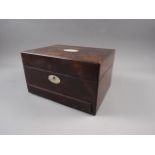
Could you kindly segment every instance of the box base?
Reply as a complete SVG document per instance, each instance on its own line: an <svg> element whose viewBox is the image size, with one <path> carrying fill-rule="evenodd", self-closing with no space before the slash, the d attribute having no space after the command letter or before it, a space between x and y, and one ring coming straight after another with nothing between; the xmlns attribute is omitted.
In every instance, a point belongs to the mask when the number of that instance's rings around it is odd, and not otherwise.
<svg viewBox="0 0 155 155"><path fill-rule="evenodd" d="M61 94L56 92L50 91L46 89L41 88L33 85L28 85L28 90L29 92L40 96L51 100L62 104L68 106L72 108L77 109L84 112L88 113L92 115L96 115L96 111L92 110L92 104L85 101L80 100L72 97Z"/></svg>

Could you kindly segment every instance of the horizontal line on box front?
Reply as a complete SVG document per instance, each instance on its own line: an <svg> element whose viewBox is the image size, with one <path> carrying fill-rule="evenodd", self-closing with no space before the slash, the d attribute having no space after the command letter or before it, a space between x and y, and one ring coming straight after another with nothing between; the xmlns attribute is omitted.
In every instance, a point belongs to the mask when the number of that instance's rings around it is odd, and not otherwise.
<svg viewBox="0 0 155 155"><path fill-rule="evenodd" d="M30 66L24 65L25 68L36 70L44 72L47 72L51 74L51 73L55 74L54 73L59 75L71 78L81 80L90 82L97 83L97 81L93 80L95 81L91 80L89 80L81 78L79 78L72 76L68 75L55 72L54 72L47 70L34 67Z"/></svg>
<svg viewBox="0 0 155 155"><path fill-rule="evenodd" d="M74 100L78 101L79 102L83 102L83 103L91 105L92 103L82 100L69 96L61 94L61 93L56 92L43 88L36 86L37 85L28 84L28 86L33 87L37 89L39 89L50 93L56 95L60 96Z"/></svg>

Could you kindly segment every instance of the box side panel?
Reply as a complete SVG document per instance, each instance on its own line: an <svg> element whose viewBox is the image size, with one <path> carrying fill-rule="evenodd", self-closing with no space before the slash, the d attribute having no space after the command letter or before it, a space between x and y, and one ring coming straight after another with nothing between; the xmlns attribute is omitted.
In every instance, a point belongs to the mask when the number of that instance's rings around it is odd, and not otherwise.
<svg viewBox="0 0 155 155"><path fill-rule="evenodd" d="M101 80L102 79L105 72L112 66L113 66L114 59L115 53L114 49L113 51L111 51L107 57L103 60L100 67L99 76L99 80Z"/></svg>
<svg viewBox="0 0 155 155"><path fill-rule="evenodd" d="M98 91L97 104L96 109L97 107L97 111L104 98L107 92L109 87L110 87L112 75L112 67L113 69L112 65L104 74L102 78L99 82Z"/></svg>
<svg viewBox="0 0 155 155"><path fill-rule="evenodd" d="M25 77L26 83L28 86L28 82L26 76L25 66L24 62L24 58L21 52L21 56L23 67Z"/></svg>
<svg viewBox="0 0 155 155"><path fill-rule="evenodd" d="M97 83L97 92L96 103L94 104L92 104L92 110L94 114L95 115L106 94L106 92L107 92L111 82L112 71L114 59L115 54L115 50L112 50L108 55L102 62L99 67L99 75Z"/></svg>

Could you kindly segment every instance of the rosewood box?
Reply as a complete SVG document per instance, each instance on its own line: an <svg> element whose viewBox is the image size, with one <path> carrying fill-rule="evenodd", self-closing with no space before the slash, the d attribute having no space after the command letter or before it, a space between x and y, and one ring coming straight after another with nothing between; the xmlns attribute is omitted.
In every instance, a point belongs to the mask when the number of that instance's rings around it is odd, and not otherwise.
<svg viewBox="0 0 155 155"><path fill-rule="evenodd" d="M79 110L95 115L97 110L102 102L103 99L108 89L110 84L113 64L114 58L114 49L109 49L95 48L74 46L60 45L54 45L52 46L24 51L21 53L24 69L28 90L30 92L49 99Z"/></svg>

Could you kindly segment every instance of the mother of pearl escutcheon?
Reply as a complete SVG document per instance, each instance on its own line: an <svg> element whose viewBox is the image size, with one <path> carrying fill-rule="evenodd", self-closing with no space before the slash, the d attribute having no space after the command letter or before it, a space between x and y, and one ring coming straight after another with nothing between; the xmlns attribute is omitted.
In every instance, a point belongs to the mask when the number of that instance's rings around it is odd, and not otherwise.
<svg viewBox="0 0 155 155"><path fill-rule="evenodd" d="M60 84L60 80L61 81L59 77L55 75L49 75L48 78L49 81L54 84Z"/></svg>

